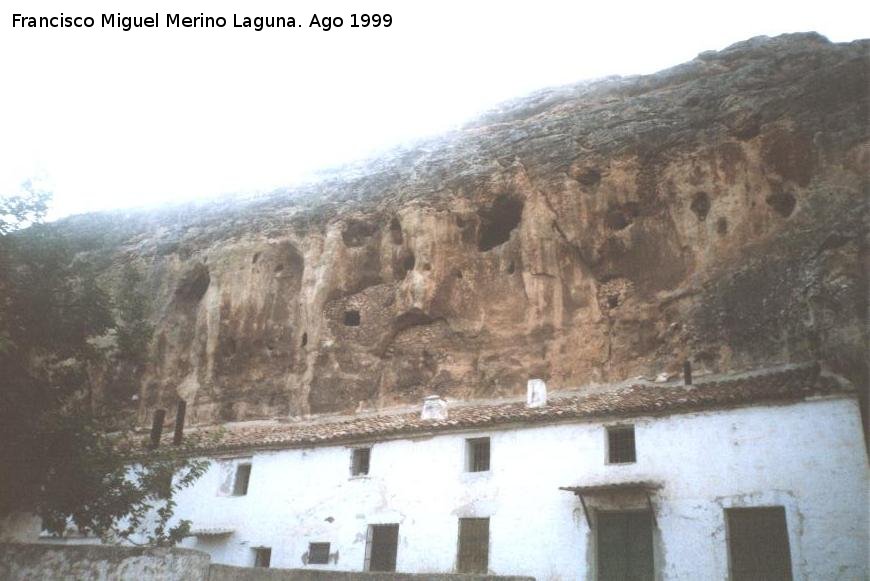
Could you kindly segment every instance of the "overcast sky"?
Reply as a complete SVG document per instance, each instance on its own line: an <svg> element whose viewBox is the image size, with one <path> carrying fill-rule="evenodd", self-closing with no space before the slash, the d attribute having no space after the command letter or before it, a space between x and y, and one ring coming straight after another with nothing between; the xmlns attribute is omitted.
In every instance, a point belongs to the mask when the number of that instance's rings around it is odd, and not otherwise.
<svg viewBox="0 0 870 581"><path fill-rule="evenodd" d="M719 49L754 35L816 30L837 43L870 36L870 2L833 0L807 2L743 0L713 3L661 1L628 2L536 0L528 3L438 0L269 1L181 1L4 0L0 44L0 195L14 193L24 179L33 178L56 193L53 217L101 209L149 205L232 192L266 191L301 179L313 170L357 159L399 143L450 129L496 103L540 88L613 74L648 73L689 60L704 50ZM161 14L161 28L140 30L86 29L12 29L12 14L98 16L123 8L122 15ZM200 14L227 17L225 29L164 29L165 13ZM257 31L232 28L232 16L294 16L300 28ZM391 13L392 27L376 29L349 28L350 13ZM325 32L307 26L313 14L345 16L345 27Z"/></svg>

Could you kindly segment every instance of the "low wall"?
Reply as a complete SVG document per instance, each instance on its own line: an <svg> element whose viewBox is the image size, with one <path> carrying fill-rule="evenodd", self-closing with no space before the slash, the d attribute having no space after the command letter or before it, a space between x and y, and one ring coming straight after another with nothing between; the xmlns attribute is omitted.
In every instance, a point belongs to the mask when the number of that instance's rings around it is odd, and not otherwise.
<svg viewBox="0 0 870 581"><path fill-rule="evenodd" d="M276 569L250 568L220 565L212 565L209 581L536 581L531 577L480 575L448 574L422 574L347 572L300 569Z"/></svg>
<svg viewBox="0 0 870 581"><path fill-rule="evenodd" d="M318 570L250 568L211 564L208 553L186 549L164 549L93 545L74 545L0 543L0 580L31 581L75 580L80 581L536 581L531 577L449 574L422 574L347 572Z"/></svg>
<svg viewBox="0 0 870 581"><path fill-rule="evenodd" d="M116 581L121 580L144 581L208 581L210 556L202 552L185 549L163 549L89 545L69 546L5 543L0 545L0 579L20 581L44 581L73 579L77 581Z"/></svg>

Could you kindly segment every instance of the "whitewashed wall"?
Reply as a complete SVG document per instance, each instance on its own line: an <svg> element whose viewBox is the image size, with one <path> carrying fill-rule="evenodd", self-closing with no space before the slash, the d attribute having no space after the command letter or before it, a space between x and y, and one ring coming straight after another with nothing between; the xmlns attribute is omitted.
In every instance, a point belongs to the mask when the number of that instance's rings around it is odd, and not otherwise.
<svg viewBox="0 0 870 581"><path fill-rule="evenodd" d="M576 497L558 487L636 480L657 480L664 486L655 498L657 528L655 533L656 567L661 579L728 579L725 507L783 505L786 513L795 579L865 579L868 573L867 460L857 403L852 398L835 398L774 407L758 407L636 420L637 464L606 465L606 422L570 424L474 432L374 443L369 477L350 477L350 448L338 446L253 454L249 493L243 497L221 496L221 464L216 462L196 486L180 495L178 515L194 520L194 527L231 526L236 530L231 536L186 540L185 546L208 551L217 563L253 565L253 546L271 546L273 567L302 567L309 542L330 542L338 563L312 567L354 570L363 568L367 524L400 523L397 570L407 572L447 572L454 571L459 517L490 517L490 569L492 573L534 575L539 581L594 579L593 539ZM491 436L491 472L464 473L465 437Z"/></svg>

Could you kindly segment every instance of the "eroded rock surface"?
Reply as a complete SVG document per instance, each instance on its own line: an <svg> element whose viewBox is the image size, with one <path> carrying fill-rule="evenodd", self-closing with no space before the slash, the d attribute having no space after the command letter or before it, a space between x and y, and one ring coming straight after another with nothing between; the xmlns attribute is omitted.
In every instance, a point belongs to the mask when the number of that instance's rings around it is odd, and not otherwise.
<svg viewBox="0 0 870 581"><path fill-rule="evenodd" d="M419 400L432 393L467 399L524 393L526 378L541 377L557 389L678 370L689 357L699 373L817 359L864 386L867 380L867 238L865 225L870 146L868 142L868 40L835 45L814 34L752 39L652 76L610 79L544 91L508 104L460 130L334 174L315 184L249 201L184 207L159 212L84 216L63 221L60 227L83 239L101 234L81 256L106 263L104 280L109 287L123 264L131 261L145 273L153 306L155 332L137 403L142 420L156 406L172 409L175 398L188 400L188 419L196 423L360 410Z"/></svg>

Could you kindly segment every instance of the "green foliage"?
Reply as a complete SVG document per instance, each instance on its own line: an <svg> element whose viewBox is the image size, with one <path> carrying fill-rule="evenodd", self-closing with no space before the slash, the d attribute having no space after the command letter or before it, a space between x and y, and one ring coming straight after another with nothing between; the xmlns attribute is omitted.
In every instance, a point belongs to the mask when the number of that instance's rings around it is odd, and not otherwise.
<svg viewBox="0 0 870 581"><path fill-rule="evenodd" d="M133 363L138 366L144 364L147 350L153 334L153 326L149 323L150 307L150 302L147 296L143 291L144 277L134 265L127 263L123 269L120 285L115 302L118 313L117 335L118 355L122 360Z"/></svg>
<svg viewBox="0 0 870 581"><path fill-rule="evenodd" d="M189 524L171 522L175 508L174 493L188 486L206 470L204 461L141 455L131 465L129 436L107 434L114 418L95 414L92 379L94 369L108 366L107 351L95 348L95 338L116 330L120 359L142 365L152 330L148 324L148 306L142 291L142 276L131 266L125 269L116 307L117 321L108 294L98 285L96 267L75 254L68 241L50 226L31 223L44 215L49 196L30 187L26 194L0 200L0 410L0 515L25 510L42 516L45 529L61 535L71 522L76 528L116 540L141 539L152 545L172 545L180 540ZM126 453L119 453L119 445L126 442Z"/></svg>
<svg viewBox="0 0 870 581"><path fill-rule="evenodd" d="M63 238L48 226L36 225L28 229L25 235L18 235L6 245L10 263L6 275L8 283L7 294L8 308L4 309L10 337L22 351L37 349L44 355L51 354L56 358L87 357L91 349L86 339L106 333L114 324L109 305L109 297L97 284L94 274L86 263L76 263Z"/></svg>
<svg viewBox="0 0 870 581"><path fill-rule="evenodd" d="M0 236L5 235L15 230L40 221L45 216L51 196L50 192L35 187L30 179L21 184L22 194L12 196L0 197Z"/></svg>
<svg viewBox="0 0 870 581"><path fill-rule="evenodd" d="M44 442L57 451L51 470L44 474L40 485L42 492L35 511L43 518L43 527L48 531L62 536L71 524L78 530L98 536L109 542L128 542L153 546L173 546L189 532L190 522L185 520L173 522L176 494L194 483L208 468L208 461L176 455L148 453L130 454L138 442L130 436L108 437L98 423L88 421L86 413L71 413L65 409L62 413L45 414L42 419L47 422Z"/></svg>

